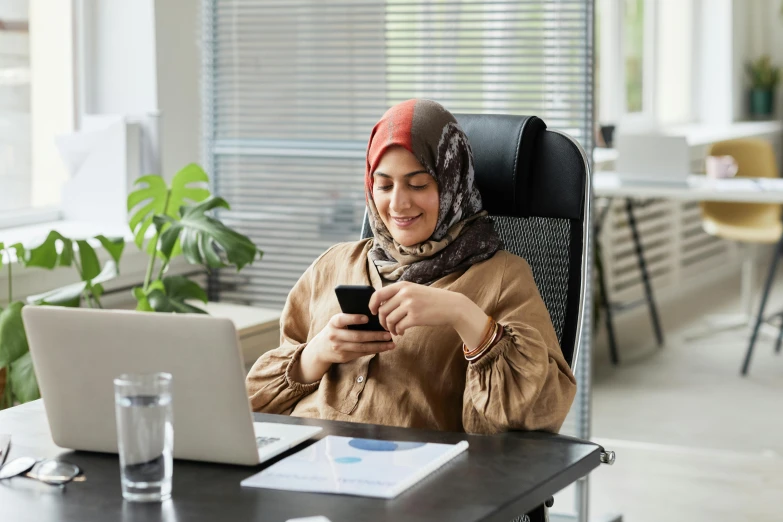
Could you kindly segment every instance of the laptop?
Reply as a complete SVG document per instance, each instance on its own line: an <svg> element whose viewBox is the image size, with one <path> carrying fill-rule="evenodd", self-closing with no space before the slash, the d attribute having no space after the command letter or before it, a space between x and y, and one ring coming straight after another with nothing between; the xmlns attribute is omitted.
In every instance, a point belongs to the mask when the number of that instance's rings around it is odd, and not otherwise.
<svg viewBox="0 0 783 522"><path fill-rule="evenodd" d="M650 133L648 134L618 134L616 141L618 155L615 166L616 173L625 183L683 186L688 186L688 178L691 174L691 150L686 138L682 136L674 136Z"/></svg>
<svg viewBox="0 0 783 522"><path fill-rule="evenodd" d="M231 320L198 314L174 314L36 306L27 306L22 312L32 358L53 439L56 445L70 449L117 453L117 443L113 379L124 373L169 372L172 376L172 391L175 458L240 465L257 465L318 434L320 427L278 423L254 422L244 383L245 374L236 330Z"/></svg>

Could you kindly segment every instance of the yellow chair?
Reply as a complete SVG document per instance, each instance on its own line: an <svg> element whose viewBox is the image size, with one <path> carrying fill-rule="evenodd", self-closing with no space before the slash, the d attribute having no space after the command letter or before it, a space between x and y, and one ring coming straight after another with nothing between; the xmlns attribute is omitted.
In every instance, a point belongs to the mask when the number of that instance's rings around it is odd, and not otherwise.
<svg viewBox="0 0 783 522"><path fill-rule="evenodd" d="M772 244L779 240L783 231L783 224L781 220L781 205L775 204L704 202L703 202L701 206L703 228L708 234L725 239L746 243L757 243ZM712 156L733 156L738 166L736 177L757 177L778 178L779 174L774 151L771 144L767 141L759 139L738 139L714 143L707 153Z"/></svg>
<svg viewBox="0 0 783 522"><path fill-rule="evenodd" d="M781 205L776 204L701 202L702 223L704 230L711 235L740 243L743 257L741 295L742 310L746 313L735 321L724 321L721 329L749 325L752 313L752 299L754 256L751 248L751 244L773 244L778 243L783 233L782 210ZM774 178L780 177L774 151L772 146L768 141L760 139L738 139L714 143L707 153L713 156L733 156L738 166L737 177ZM743 375L747 370L750 348L743 369ZM755 340L758 329L757 325L751 343ZM765 297L770 289L765 288ZM770 276L767 286L771 284Z"/></svg>

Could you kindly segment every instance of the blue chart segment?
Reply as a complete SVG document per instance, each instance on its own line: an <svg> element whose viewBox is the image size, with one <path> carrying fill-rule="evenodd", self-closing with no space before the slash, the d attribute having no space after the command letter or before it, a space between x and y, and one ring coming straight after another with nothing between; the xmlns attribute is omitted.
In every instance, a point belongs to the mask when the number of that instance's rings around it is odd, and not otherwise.
<svg viewBox="0 0 783 522"><path fill-rule="evenodd" d="M356 449L367 451L385 452L392 451L406 451L424 446L427 443L417 442L397 442L368 439L355 438L350 440L348 445Z"/></svg>
<svg viewBox="0 0 783 522"><path fill-rule="evenodd" d="M358 463L362 461L362 459L358 457L339 457L334 459L335 462L342 464L353 464Z"/></svg>

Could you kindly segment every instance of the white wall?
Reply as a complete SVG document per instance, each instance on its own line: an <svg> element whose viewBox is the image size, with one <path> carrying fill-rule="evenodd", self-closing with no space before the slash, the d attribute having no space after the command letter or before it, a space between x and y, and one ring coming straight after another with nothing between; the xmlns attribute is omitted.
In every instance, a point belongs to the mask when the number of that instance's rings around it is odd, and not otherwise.
<svg viewBox="0 0 783 522"><path fill-rule="evenodd" d="M159 113L160 135L161 174L169 178L185 164L199 160L200 126L200 103L199 2L194 0L83 0L83 17L85 25L83 91L83 114L128 114Z"/></svg>
<svg viewBox="0 0 783 522"><path fill-rule="evenodd" d="M157 107L161 114L162 158L163 172L168 178L187 164L200 161L200 138L201 112L200 79L201 71L199 17L200 2L195 0L155 0L156 57L157 69Z"/></svg>
<svg viewBox="0 0 783 522"><path fill-rule="evenodd" d="M157 109L155 58L155 36L153 0L83 0L84 67L83 84L84 94L83 113L92 114L142 113Z"/></svg>

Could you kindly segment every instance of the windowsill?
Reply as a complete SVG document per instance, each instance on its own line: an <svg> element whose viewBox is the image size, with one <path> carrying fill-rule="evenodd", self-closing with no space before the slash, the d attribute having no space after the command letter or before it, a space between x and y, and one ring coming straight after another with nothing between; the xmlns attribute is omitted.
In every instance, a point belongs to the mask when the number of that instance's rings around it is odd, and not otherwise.
<svg viewBox="0 0 783 522"><path fill-rule="evenodd" d="M661 129L661 133L665 135L686 135L689 147L702 147L718 141L778 134L783 130L783 121L746 121L720 125L702 124L698 123L672 126ZM596 147L593 152L593 161L595 170L603 170L607 165L617 160L619 152L613 148Z"/></svg>
<svg viewBox="0 0 783 522"><path fill-rule="evenodd" d="M34 224L0 229L0 240L7 245L19 242L27 247L36 245L43 241L51 230L55 230L65 236L75 238L89 238L101 234L110 237L124 237L127 242L133 241L133 237L127 224L119 224L115 225L96 222L56 220Z"/></svg>
<svg viewBox="0 0 783 522"><path fill-rule="evenodd" d="M0 240L4 235L6 230L32 226L39 224L56 222L62 220L62 214L60 209L55 207L49 207L47 208L34 208L23 210L16 210L0 212Z"/></svg>
<svg viewBox="0 0 783 522"><path fill-rule="evenodd" d="M690 146L701 146L725 140L767 135L778 133L783 129L783 123L779 121L744 121L723 125L693 124L681 125L664 128L663 133L669 135L685 135Z"/></svg>
<svg viewBox="0 0 783 522"><path fill-rule="evenodd" d="M149 258L148 254L137 247L126 224L107 225L101 223L62 220L19 227L0 229L0 240L7 245L20 242L27 247L37 246L45 239L49 231L55 230L69 238L90 238L100 234L110 237L125 237L126 246L120 261L119 276L104 284L106 294L143 283ZM25 300L27 296L38 294L79 281L78 275L73 267L59 267L52 270L13 266L13 286L14 300ZM178 256L170 264L166 275L189 274L204 271L200 267L189 264L182 256ZM0 304L7 299L5 293L7 286L7 266L0 269ZM99 244L94 247L101 263L105 262L109 257ZM122 292L124 301L117 301L120 306L131 299L130 294ZM13 259L14 266L19 264Z"/></svg>

